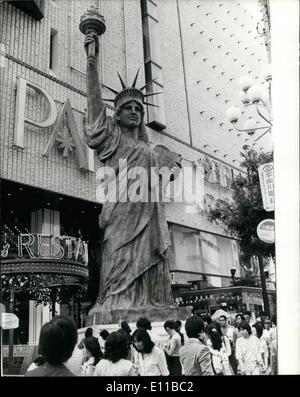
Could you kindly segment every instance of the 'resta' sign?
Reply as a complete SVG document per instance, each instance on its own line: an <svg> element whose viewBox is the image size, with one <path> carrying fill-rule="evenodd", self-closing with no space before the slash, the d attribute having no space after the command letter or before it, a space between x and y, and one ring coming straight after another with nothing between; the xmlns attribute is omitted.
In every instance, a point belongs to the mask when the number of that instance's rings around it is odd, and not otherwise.
<svg viewBox="0 0 300 397"><path fill-rule="evenodd" d="M51 235L47 234L39 234L25 233L27 234L13 235L9 235L7 241L3 243L3 248L1 251L1 258L19 258L23 259L27 258L34 259L42 258L46 259L67 260L79 262L86 264L88 263L88 247L87 243L79 238L68 236Z"/></svg>
<svg viewBox="0 0 300 397"><path fill-rule="evenodd" d="M272 163L268 163L261 165L258 169L260 184L261 191L263 202L263 206L266 211L274 211L274 206L275 202L274 197L274 175L273 170L274 166L272 161Z"/></svg>
<svg viewBox="0 0 300 397"><path fill-rule="evenodd" d="M82 143L76 123L71 104L69 99L67 99L60 110L59 114L53 97L43 88L18 76L17 81L17 92L16 105L15 122L14 145L19 148L24 149L25 147L24 129L25 123L33 125L42 128L46 128L53 127L51 135L47 144L42 154L44 157L48 157L53 146L59 135L62 124L65 117L67 118L69 128L72 140L76 149L80 170L94 171L94 151L92 150ZM46 99L48 107L48 114L46 120L35 120L27 116L26 115L27 88L30 88L36 91Z"/></svg>

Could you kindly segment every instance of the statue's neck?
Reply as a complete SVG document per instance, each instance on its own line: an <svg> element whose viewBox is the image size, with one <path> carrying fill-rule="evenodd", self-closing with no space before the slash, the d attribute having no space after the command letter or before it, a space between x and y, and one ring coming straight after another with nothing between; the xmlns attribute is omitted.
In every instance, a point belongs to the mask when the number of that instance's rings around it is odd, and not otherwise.
<svg viewBox="0 0 300 397"><path fill-rule="evenodd" d="M134 129L130 129L126 127L122 127L122 134L126 136L135 140L139 139L138 138L138 131L139 131L138 127Z"/></svg>

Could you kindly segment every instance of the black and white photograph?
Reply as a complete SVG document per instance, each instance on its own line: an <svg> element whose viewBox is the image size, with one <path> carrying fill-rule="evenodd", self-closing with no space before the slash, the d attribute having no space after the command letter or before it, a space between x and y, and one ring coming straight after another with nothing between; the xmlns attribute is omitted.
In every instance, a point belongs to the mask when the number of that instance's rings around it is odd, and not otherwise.
<svg viewBox="0 0 300 397"><path fill-rule="evenodd" d="M199 376L249 376L300 375L299 164L299 25L299 2L293 0L34 0L30 1L0 1L0 148L1 210L0 214L1 286L0 321L1 377L104 377L107 391L142 392L134 377L147 377L164 383L151 384L152 391L196 391L192 380ZM128 390L121 385L126 376Z"/></svg>

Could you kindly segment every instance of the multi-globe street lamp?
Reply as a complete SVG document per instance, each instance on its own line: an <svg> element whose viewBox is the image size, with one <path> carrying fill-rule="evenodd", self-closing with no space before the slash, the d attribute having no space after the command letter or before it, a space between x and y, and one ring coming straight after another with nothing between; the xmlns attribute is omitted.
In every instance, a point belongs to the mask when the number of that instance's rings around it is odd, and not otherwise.
<svg viewBox="0 0 300 397"><path fill-rule="evenodd" d="M265 88L261 85L255 84L255 80L249 75L242 76L239 80L239 86L241 90L239 93L239 99L244 107L255 107L257 116L262 119L265 125L260 126L261 121L256 121L256 119L251 116L246 120L240 129L237 124L242 115L241 109L237 106L233 106L227 109L226 116L229 121L238 133L246 132L249 136L253 136L257 131L264 132L254 141L257 141L266 134L271 131L272 126L271 103L271 83L272 79L271 70L271 65L267 64L262 72L262 76L267 84L267 88Z"/></svg>

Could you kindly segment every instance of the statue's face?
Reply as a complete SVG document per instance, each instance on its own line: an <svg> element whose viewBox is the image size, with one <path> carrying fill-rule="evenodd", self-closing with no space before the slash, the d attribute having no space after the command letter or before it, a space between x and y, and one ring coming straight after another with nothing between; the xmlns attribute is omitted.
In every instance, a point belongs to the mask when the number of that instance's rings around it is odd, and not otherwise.
<svg viewBox="0 0 300 397"><path fill-rule="evenodd" d="M142 113L140 105L136 102L134 101L130 101L123 106L120 111L118 117L120 125L126 127L130 129L134 129L138 127L139 127L140 124L142 119Z"/></svg>

